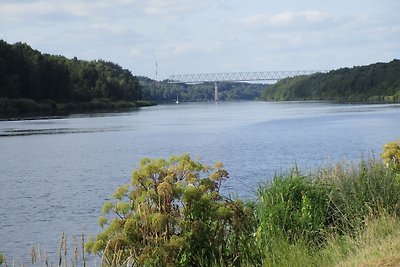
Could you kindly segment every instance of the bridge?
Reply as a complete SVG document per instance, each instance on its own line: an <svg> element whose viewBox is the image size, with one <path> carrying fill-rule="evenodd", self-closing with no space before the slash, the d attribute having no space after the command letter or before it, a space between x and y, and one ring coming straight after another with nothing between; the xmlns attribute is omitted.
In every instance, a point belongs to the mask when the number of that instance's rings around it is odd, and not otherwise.
<svg viewBox="0 0 400 267"><path fill-rule="evenodd" d="M278 81L285 78L298 76L303 75L309 75L317 73L323 73L328 72L323 70L301 70L299 71L277 71L255 72L244 72L222 73L214 73L192 74L183 74L171 75L168 79L168 83L193 83L214 82L215 88L215 101L218 101L218 89L217 82L229 81L236 82L257 81L261 81L265 80L270 81Z"/></svg>

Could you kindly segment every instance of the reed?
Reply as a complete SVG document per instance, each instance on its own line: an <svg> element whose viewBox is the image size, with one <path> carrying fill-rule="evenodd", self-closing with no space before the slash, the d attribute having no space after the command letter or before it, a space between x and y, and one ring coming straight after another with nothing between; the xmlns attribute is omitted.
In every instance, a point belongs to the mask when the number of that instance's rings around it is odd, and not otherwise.
<svg viewBox="0 0 400 267"><path fill-rule="evenodd" d="M371 221L379 220L385 216L396 218L400 215L400 184L396 172L377 159L372 157L357 164L340 163L334 166L329 166L304 176L295 168L286 175L277 175L270 183L260 186L258 190L258 202L257 209L258 223L256 239L263 252L263 266L319 266L321 262L328 266L329 260L324 261L321 255L321 248L334 247L343 254L342 257L351 252L357 246L360 234L368 230ZM329 253L325 253L328 258Z"/></svg>
<svg viewBox="0 0 400 267"><path fill-rule="evenodd" d="M26 265L26 263L22 262L17 265L14 259L9 263L4 256L0 253L0 266L10 267L19 266L29 266L52 267L65 267L88 266L88 260L84 249L85 247L85 235L83 231L80 235L72 235L72 241L69 242L66 234L64 233L61 234L56 259L50 260L48 254L44 248L42 247L40 243L32 246L30 256L30 265ZM95 266L96 264L94 261L92 265L89 266ZM80 246L81 252L79 249Z"/></svg>

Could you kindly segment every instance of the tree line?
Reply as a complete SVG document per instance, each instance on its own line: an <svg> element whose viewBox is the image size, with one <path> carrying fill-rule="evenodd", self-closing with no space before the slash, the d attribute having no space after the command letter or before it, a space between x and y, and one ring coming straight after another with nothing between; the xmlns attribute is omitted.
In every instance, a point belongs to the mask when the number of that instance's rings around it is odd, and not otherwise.
<svg viewBox="0 0 400 267"><path fill-rule="evenodd" d="M116 64L102 60L86 61L75 58L69 59L63 56L44 54L31 48L28 44L19 42L11 45L0 39L0 97L17 98L30 98L36 100L52 100L58 102L79 101L88 102L95 98L108 98L114 100L128 100L133 101L142 99L142 93L137 78L133 76L129 70L125 69Z"/></svg>
<svg viewBox="0 0 400 267"><path fill-rule="evenodd" d="M99 98L102 102L119 101L135 101L142 100L142 90L136 77L129 71L114 63L101 60L86 61L75 58L69 59L63 56L44 54L31 48L28 44L19 42L14 44L9 44L3 40L0 41L0 113L7 113L7 108L17 113L23 113L25 109L19 110L18 105L30 103L31 107L27 107L27 111L36 111L34 103L50 102L54 105L56 103L89 103Z"/></svg>
<svg viewBox="0 0 400 267"><path fill-rule="evenodd" d="M378 102L382 101L391 102L400 102L400 60L395 59L388 63L378 63L365 66L358 66L351 68L343 68L325 73L320 73L307 76L302 76L284 79L265 90L262 94L262 99L266 101L305 100L324 100L347 101L365 101Z"/></svg>

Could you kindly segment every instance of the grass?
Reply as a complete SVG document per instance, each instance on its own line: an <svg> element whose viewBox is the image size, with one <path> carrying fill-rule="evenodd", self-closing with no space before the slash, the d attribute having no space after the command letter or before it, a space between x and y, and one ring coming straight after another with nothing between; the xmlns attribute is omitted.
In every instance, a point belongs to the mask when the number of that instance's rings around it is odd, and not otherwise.
<svg viewBox="0 0 400 267"><path fill-rule="evenodd" d="M375 158L371 158L362 161L357 165L342 163L335 166L326 167L312 174L302 175L295 169L286 175L277 175L270 184L262 185L258 190L258 207L257 211L258 219L257 237L262 251L263 266L376 266L376 264L389 264L400 263L399 242L397 238L400 234L400 222L397 218L400 214L400 186L397 173Z"/></svg>
<svg viewBox="0 0 400 267"><path fill-rule="evenodd" d="M319 253L320 263L324 265L339 266L400 266L400 223L399 218L382 213L378 218L366 220L366 227L353 238L346 237L332 241Z"/></svg>
<svg viewBox="0 0 400 267"><path fill-rule="evenodd" d="M263 266L291 266L295 267L308 266L340 266L344 267L357 266L399 266L400 262L400 222L398 218L387 214L383 214L376 218L370 218L365 221L366 226L359 230L358 234L336 235L332 236L322 247L311 249L303 243L290 244L285 242L274 248L279 256L275 261L268 258L271 254L266 255Z"/></svg>

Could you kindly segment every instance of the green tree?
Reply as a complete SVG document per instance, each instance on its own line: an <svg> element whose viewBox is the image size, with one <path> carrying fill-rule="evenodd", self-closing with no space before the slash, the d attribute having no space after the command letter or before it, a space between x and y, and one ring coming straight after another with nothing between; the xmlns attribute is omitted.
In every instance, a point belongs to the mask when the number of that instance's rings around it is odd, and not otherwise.
<svg viewBox="0 0 400 267"><path fill-rule="evenodd" d="M77 58L69 59L62 56L43 54L38 51L33 49L25 43L18 43L11 45L0 39L0 97L9 98L21 98L32 99L39 102L46 100L51 100L57 102L89 102L96 98L107 98L118 101L120 100L131 101L141 100L142 94L137 78L133 76L131 72L114 63L101 60L95 61L90 61L78 60Z"/></svg>

